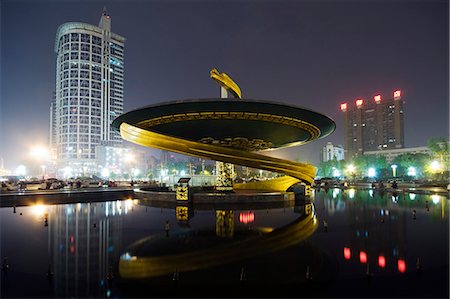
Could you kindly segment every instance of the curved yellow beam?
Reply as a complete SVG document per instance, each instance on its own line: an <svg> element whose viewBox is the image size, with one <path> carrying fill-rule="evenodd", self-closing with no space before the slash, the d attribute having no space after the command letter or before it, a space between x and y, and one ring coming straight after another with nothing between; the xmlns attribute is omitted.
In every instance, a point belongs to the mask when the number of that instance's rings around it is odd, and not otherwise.
<svg viewBox="0 0 450 299"><path fill-rule="evenodd" d="M119 274L124 278L135 279L148 278L171 274L176 269L180 272L192 271L211 267L240 260L259 255L281 250L300 242L312 235L317 228L318 224L312 203L311 208L309 213L290 224L284 227L277 229L266 235L254 237L220 246L216 246L211 248L178 254L164 256L144 257L131 256L128 252L120 258L119 265Z"/></svg>
<svg viewBox="0 0 450 299"><path fill-rule="evenodd" d="M238 85L225 73L219 73L214 67L210 72L210 77L220 84L223 87L232 93L235 98L239 98L240 99L242 98L241 93L241 91Z"/></svg>
<svg viewBox="0 0 450 299"><path fill-rule="evenodd" d="M285 174L308 184L312 184L316 173L316 167L311 165L267 156L251 152L192 141L165 135L148 130L123 122L120 126L120 132L123 139L145 146L192 156L250 167Z"/></svg>

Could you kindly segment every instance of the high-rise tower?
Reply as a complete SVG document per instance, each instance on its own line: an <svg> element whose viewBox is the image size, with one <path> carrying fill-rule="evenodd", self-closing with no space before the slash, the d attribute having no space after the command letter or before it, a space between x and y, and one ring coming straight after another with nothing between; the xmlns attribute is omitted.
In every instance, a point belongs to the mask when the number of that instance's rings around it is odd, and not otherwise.
<svg viewBox="0 0 450 299"><path fill-rule="evenodd" d="M375 95L372 102L361 99L356 99L355 106L350 107L348 103L343 103L339 106L344 114L344 135L346 157L350 158L356 155L361 155L366 151L404 148L403 102L400 89L393 92L393 98L387 99L382 99L381 95Z"/></svg>
<svg viewBox="0 0 450 299"><path fill-rule="evenodd" d="M58 168L65 168L66 175L79 175L93 172L95 168L95 147L100 144L115 146L121 145L122 141L119 134L110 128L111 123L118 116L123 113L124 47L125 38L111 31L111 18L104 8L98 27L90 24L75 22L65 23L57 29L55 44L55 51L57 55L56 72L56 141Z"/></svg>

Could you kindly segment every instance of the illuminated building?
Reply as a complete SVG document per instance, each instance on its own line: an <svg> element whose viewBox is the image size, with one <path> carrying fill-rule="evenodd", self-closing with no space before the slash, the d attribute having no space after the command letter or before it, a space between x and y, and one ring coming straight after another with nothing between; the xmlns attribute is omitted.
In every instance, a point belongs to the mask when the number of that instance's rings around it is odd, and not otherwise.
<svg viewBox="0 0 450 299"><path fill-rule="evenodd" d="M365 151L370 151L392 149L399 149L404 147L404 121L403 102L400 89L393 92L393 97L389 99L385 99L379 94L375 95L371 101L362 99L355 99L355 106L348 103L341 103L340 108L344 115L344 136L345 142L344 147L348 158L357 155L362 155Z"/></svg>
<svg viewBox="0 0 450 299"><path fill-rule="evenodd" d="M106 143L112 146L118 146L123 144L119 134L111 129L110 125L115 118L123 113L123 89L124 37L111 32L111 18L104 9L98 26L76 22L65 23L57 29L55 44L55 51L57 55L56 68L56 143L58 168L71 167L73 175L87 172L92 173L95 169L95 147L101 143Z"/></svg>
<svg viewBox="0 0 450 299"><path fill-rule="evenodd" d="M329 161L334 159L338 160L342 160L345 159L344 153L344 149L341 145L335 146L330 142L328 142L322 149L322 155L321 160L324 162Z"/></svg>
<svg viewBox="0 0 450 299"><path fill-rule="evenodd" d="M420 147L405 148L399 149L393 149L380 151L378 150L372 151L368 151L364 152L364 155L370 155L381 156L385 157L388 163L392 163L395 158L396 157L400 155L407 154L423 154L430 155L431 153L430 149L425 146Z"/></svg>

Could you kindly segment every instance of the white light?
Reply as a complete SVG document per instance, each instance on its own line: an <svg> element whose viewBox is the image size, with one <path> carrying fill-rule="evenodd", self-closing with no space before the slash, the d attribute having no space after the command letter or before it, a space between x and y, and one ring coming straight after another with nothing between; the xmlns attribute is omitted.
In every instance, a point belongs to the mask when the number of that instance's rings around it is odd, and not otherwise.
<svg viewBox="0 0 450 299"><path fill-rule="evenodd" d="M436 194L432 195L431 197L434 204L438 204L440 201L440 196Z"/></svg>
<svg viewBox="0 0 450 299"><path fill-rule="evenodd" d="M333 177L339 177L340 175L340 171L338 169L334 168L333 171Z"/></svg>
<svg viewBox="0 0 450 299"><path fill-rule="evenodd" d="M355 194L355 189L350 189L348 190L349 192L349 198L352 199L354 198Z"/></svg>
<svg viewBox="0 0 450 299"><path fill-rule="evenodd" d="M439 162L437 161L433 161L430 163L430 167L432 171L436 171L440 170L441 166Z"/></svg>
<svg viewBox="0 0 450 299"><path fill-rule="evenodd" d="M369 192L368 192L370 197L373 197L373 190L371 190L373 189L369 190Z"/></svg>
<svg viewBox="0 0 450 299"><path fill-rule="evenodd" d="M414 200L416 198L416 194L414 193L409 193L409 196L410 200Z"/></svg>
<svg viewBox="0 0 450 299"><path fill-rule="evenodd" d="M340 191L340 189L338 188L334 188L332 194L333 199L335 199L339 193Z"/></svg>
<svg viewBox="0 0 450 299"><path fill-rule="evenodd" d="M392 170L393 169L397 169L397 165L393 164L395 165L391 165Z"/></svg>
<svg viewBox="0 0 450 299"><path fill-rule="evenodd" d="M370 177L374 177L376 176L376 172L374 167L373 169L372 167L368 169L368 176Z"/></svg>
<svg viewBox="0 0 450 299"><path fill-rule="evenodd" d="M181 170L180 173L181 176L185 176L186 174L187 173L183 170Z"/></svg>
<svg viewBox="0 0 450 299"><path fill-rule="evenodd" d="M109 170L107 168L103 168L101 174L103 178L108 178L110 174Z"/></svg>
<svg viewBox="0 0 450 299"><path fill-rule="evenodd" d="M416 176L417 172L416 173L416 168L414 167L409 167L407 173L408 176Z"/></svg>
<svg viewBox="0 0 450 299"><path fill-rule="evenodd" d="M24 176L26 173L26 167L23 165L19 165L16 169L15 171L17 175L22 176Z"/></svg>

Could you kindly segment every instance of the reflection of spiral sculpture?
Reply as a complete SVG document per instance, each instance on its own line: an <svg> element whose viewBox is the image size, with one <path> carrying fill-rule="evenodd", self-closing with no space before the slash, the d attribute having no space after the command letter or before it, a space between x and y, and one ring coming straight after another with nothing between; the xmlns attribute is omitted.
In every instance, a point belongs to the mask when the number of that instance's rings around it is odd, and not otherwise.
<svg viewBox="0 0 450 299"><path fill-rule="evenodd" d="M193 271L212 267L272 252L278 251L293 245L297 244L312 235L317 228L318 224L313 205L308 202L305 206L304 214L292 223L263 235L250 237L244 240L240 240L209 248L188 252L163 256L139 256L139 251L145 243L151 241L152 237L141 240L131 245L125 254L122 255L119 262L119 272L122 278L129 278L133 279L148 278L171 274L176 269L180 272Z"/></svg>
<svg viewBox="0 0 450 299"><path fill-rule="evenodd" d="M224 88L232 92L238 99L206 99L175 101L142 108L124 114L114 120L113 126L119 130L124 139L141 145L183 154L270 171L287 175L269 181L255 182L247 184L235 184L234 189L254 189L276 191L284 191L292 185L300 181L311 185L316 173L316 168L312 165L271 157L256 152L267 150L303 144L315 139L329 135L335 128L335 123L327 117L317 112L297 107L266 101L240 100L240 90L236 83L225 74L213 70L210 76Z"/></svg>

